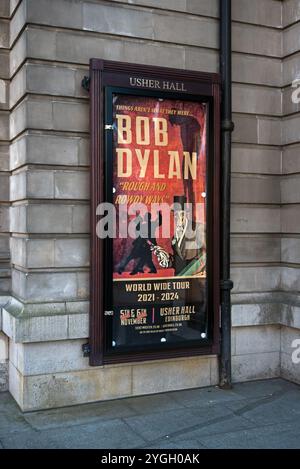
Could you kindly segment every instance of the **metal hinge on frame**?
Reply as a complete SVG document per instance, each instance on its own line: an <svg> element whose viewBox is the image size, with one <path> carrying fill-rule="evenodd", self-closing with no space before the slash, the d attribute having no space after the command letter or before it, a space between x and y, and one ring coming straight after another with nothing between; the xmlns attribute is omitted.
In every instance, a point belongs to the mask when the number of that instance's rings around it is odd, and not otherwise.
<svg viewBox="0 0 300 469"><path fill-rule="evenodd" d="M84 358L85 357L89 357L91 352L91 348L89 343L86 343L82 345L82 350Z"/></svg>
<svg viewBox="0 0 300 469"><path fill-rule="evenodd" d="M113 310L108 310L104 311L104 316L113 316L114 312Z"/></svg>
<svg viewBox="0 0 300 469"><path fill-rule="evenodd" d="M81 84L82 88L84 88L88 93L90 89L90 77L88 76L84 76L84 78L82 80Z"/></svg>

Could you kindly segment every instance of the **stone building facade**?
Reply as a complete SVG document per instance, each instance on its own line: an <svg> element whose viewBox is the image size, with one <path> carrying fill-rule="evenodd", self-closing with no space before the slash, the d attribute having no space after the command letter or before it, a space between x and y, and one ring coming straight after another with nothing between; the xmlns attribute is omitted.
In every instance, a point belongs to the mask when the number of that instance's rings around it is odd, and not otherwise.
<svg viewBox="0 0 300 469"><path fill-rule="evenodd" d="M89 306L89 96L81 86L82 77L87 74L90 57L213 72L219 71L219 12L217 0L0 0L0 7L0 362L0 385L2 390L8 389L24 411L186 388L218 384L218 361L216 356L182 358L98 367L91 367L81 351L88 336ZM280 376L300 383L300 366L292 362L292 341L300 337L300 118L299 105L292 102L293 80L300 76L300 0L232 0L233 117L235 128L233 135L232 160L231 276L234 282L232 297L232 369L234 382Z"/></svg>

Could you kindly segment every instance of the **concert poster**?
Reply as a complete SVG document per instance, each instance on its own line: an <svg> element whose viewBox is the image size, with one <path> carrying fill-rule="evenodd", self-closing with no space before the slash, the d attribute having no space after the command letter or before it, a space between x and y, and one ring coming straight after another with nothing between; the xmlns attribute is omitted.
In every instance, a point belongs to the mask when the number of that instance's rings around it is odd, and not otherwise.
<svg viewBox="0 0 300 469"><path fill-rule="evenodd" d="M125 349L136 350L154 347L173 347L200 344L208 339L206 255L206 224L208 133L208 102L175 99L113 93L113 121L112 182L113 200L116 216L116 235L112 241L113 282L112 299L112 348L119 350Z"/></svg>

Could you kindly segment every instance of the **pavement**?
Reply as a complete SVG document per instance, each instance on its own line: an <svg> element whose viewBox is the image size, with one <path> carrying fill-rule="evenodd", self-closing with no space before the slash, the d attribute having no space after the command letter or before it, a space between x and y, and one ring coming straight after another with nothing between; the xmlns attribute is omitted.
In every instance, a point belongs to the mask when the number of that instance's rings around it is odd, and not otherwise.
<svg viewBox="0 0 300 469"><path fill-rule="evenodd" d="M81 405L50 410L22 413L9 393L0 393L0 448L44 448L57 449L61 448L150 449L254 448L300 448L300 386L280 379L273 379L235 384L231 390L222 390L216 387L187 390Z"/></svg>

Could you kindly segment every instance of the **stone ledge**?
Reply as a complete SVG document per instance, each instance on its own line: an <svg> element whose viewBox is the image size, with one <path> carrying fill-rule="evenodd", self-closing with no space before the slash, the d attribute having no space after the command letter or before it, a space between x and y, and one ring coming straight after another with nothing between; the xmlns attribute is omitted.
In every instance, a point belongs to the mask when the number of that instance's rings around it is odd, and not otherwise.
<svg viewBox="0 0 300 469"><path fill-rule="evenodd" d="M9 357L10 361L19 372L24 376L28 376L88 370L91 369L88 358L83 356L82 350L82 346L87 339L68 339L61 340L25 343L16 343L11 340L9 346ZM277 325L259 326L233 328L232 333L232 356L236 357L244 355L248 356L280 351L280 336L281 326ZM298 330L291 329L293 336L297 335ZM160 363L160 360L149 360L153 363ZM114 364L114 366L122 366L119 364Z"/></svg>
<svg viewBox="0 0 300 469"><path fill-rule="evenodd" d="M238 305L247 304L251 305L256 304L287 304L295 306L300 306L300 294L279 290L278 291L266 292L257 292L237 293L239 292L232 293L231 298L232 305L236 304Z"/></svg>
<svg viewBox="0 0 300 469"><path fill-rule="evenodd" d="M24 376L16 369L12 363L9 364L9 373L10 377L9 390L23 411L29 411L66 406L91 402L170 391L208 386L217 384L217 357L213 356L206 357L192 357L169 360L161 360L153 362L146 362L114 366L94 367L87 370L29 376Z"/></svg>
<svg viewBox="0 0 300 469"><path fill-rule="evenodd" d="M232 326L237 327L261 325L280 325L300 329L300 307L298 300L293 303L286 303L270 302L257 304L232 304Z"/></svg>
<svg viewBox="0 0 300 469"><path fill-rule="evenodd" d="M4 333L16 343L47 342L47 341L89 338L89 301L50 303L24 303L12 297L4 296L0 302L0 325ZM300 329L300 307L298 295L294 295L293 301L288 304L287 297L283 292L276 294L267 294L263 300L262 295L253 295L252 300L257 302L251 302L251 295L233 295L232 314L232 326L234 330L240 327L255 326L280 325ZM2 322L1 319L1 304L2 306ZM280 302L285 299L285 303Z"/></svg>
<svg viewBox="0 0 300 469"><path fill-rule="evenodd" d="M83 338L88 337L88 306L87 302L43 304L24 304L11 296L10 298L2 308L2 330L8 337L16 343L24 343Z"/></svg>

